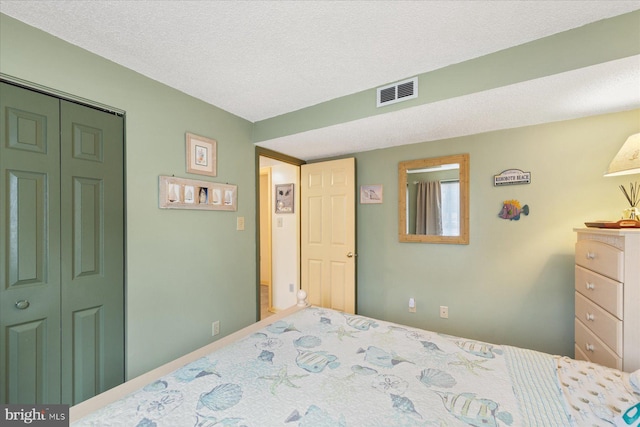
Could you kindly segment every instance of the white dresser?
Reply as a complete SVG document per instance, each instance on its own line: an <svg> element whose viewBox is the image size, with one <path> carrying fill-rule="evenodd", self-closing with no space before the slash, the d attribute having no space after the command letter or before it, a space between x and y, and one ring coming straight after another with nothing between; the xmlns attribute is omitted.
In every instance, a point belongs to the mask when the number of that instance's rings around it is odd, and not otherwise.
<svg viewBox="0 0 640 427"><path fill-rule="evenodd" d="M589 361L630 372L640 369L640 229L613 229L582 228L573 230L577 232L577 241L575 248L575 358Z"/></svg>

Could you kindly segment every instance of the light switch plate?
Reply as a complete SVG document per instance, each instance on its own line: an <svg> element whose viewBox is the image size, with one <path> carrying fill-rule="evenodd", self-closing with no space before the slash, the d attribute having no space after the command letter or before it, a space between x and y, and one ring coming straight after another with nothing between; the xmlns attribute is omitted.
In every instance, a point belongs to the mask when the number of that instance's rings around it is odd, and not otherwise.
<svg viewBox="0 0 640 427"><path fill-rule="evenodd" d="M440 317L446 319L448 319L449 315L448 310L448 306L440 306Z"/></svg>

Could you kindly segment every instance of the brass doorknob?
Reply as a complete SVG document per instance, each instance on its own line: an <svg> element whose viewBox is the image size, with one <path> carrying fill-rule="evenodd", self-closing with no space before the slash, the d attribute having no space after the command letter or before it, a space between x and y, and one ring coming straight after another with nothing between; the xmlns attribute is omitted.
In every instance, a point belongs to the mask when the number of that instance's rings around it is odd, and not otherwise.
<svg viewBox="0 0 640 427"><path fill-rule="evenodd" d="M347 255L348 258L352 258L358 255L356 254L355 254L352 252L348 252Z"/></svg>

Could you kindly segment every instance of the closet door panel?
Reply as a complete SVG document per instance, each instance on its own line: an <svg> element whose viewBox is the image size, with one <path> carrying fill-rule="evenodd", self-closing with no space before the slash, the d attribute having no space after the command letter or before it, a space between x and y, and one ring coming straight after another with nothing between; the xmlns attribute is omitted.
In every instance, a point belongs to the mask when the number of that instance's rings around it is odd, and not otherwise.
<svg viewBox="0 0 640 427"><path fill-rule="evenodd" d="M27 171L7 170L6 177L8 184L8 237L7 259L8 271L8 289L15 289L22 286L45 284L47 279L46 262L47 249L46 242L41 238L47 230L46 199L47 174Z"/></svg>
<svg viewBox="0 0 640 427"><path fill-rule="evenodd" d="M0 247L0 358L0 403L60 403L60 224L59 99L3 83L0 83L0 232L2 236Z"/></svg>
<svg viewBox="0 0 640 427"><path fill-rule="evenodd" d="M45 320L40 319L20 324L7 326L7 389L8 401L16 403L27 402L43 402L48 394L47 387L50 383L40 372L48 372L46 357L41 349L47 346L46 332L50 327Z"/></svg>
<svg viewBox="0 0 640 427"><path fill-rule="evenodd" d="M74 404L124 382L124 245L123 118L112 114L61 101L61 133L62 267L62 359L63 403Z"/></svg>
<svg viewBox="0 0 640 427"><path fill-rule="evenodd" d="M73 402L80 402L94 396L103 388L105 383L104 356L104 340L102 336L104 332L104 311L99 307L73 312L73 340L74 344L73 353L74 366L73 379Z"/></svg>
<svg viewBox="0 0 640 427"><path fill-rule="evenodd" d="M77 177L72 179L73 205L73 229L74 233L73 240L73 278L78 278L83 276L98 275L103 273L102 267L103 251L104 247L102 234L104 222L104 204L103 184L102 180Z"/></svg>

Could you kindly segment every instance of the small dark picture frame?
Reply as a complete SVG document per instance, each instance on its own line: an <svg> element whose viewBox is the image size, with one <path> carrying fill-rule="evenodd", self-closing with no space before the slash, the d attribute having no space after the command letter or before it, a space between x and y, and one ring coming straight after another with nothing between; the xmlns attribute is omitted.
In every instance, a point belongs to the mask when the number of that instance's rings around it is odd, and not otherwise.
<svg viewBox="0 0 640 427"><path fill-rule="evenodd" d="M275 214L288 213L294 213L294 186L293 182L288 184L283 184L275 185Z"/></svg>

